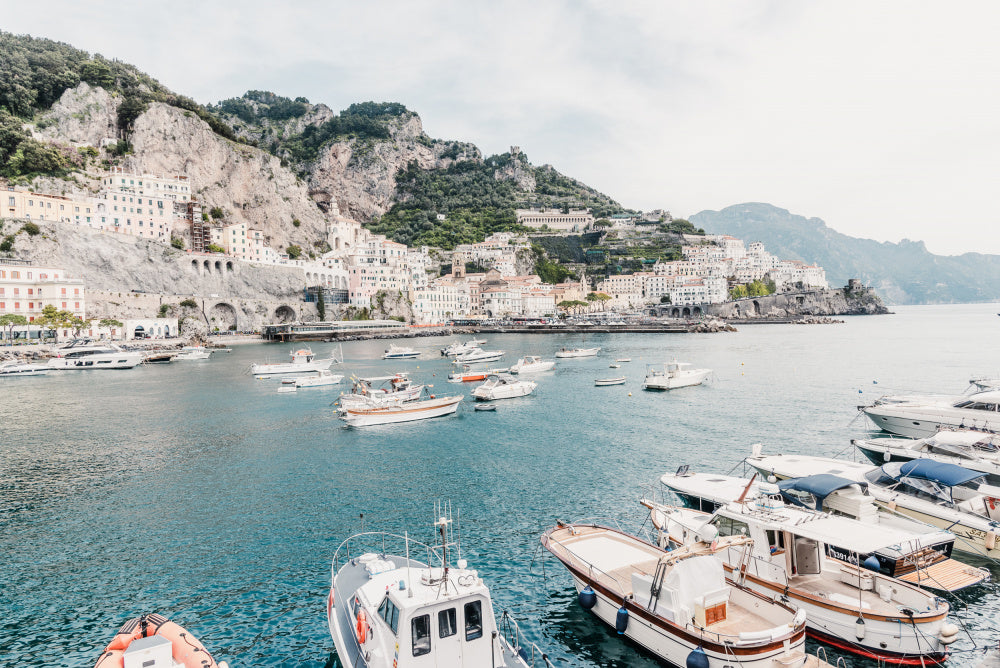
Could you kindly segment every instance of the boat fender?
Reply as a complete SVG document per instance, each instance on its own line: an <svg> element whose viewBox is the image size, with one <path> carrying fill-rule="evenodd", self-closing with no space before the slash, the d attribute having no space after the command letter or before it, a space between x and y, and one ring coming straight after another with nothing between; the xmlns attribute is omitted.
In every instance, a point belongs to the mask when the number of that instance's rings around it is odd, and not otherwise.
<svg viewBox="0 0 1000 668"><path fill-rule="evenodd" d="M889 501L887 505L887 506L889 510L894 512L896 510L897 504L893 501Z"/></svg>
<svg viewBox="0 0 1000 668"><path fill-rule="evenodd" d="M709 660L703 649L699 646L697 647L689 653L686 659L686 668L709 668L710 664Z"/></svg>
<svg viewBox="0 0 1000 668"><path fill-rule="evenodd" d="M597 599L596 594L590 585L588 585L578 593L578 603L586 610L590 610L596 605Z"/></svg>
<svg viewBox="0 0 1000 668"><path fill-rule="evenodd" d="M359 644L365 644L367 637L367 620L365 611L363 609L358 612L357 618L356 629Z"/></svg>
<svg viewBox="0 0 1000 668"><path fill-rule="evenodd" d="M807 614L805 609L801 608L797 610L791 625L792 628L796 628L802 625L806 622Z"/></svg>
<svg viewBox="0 0 1000 668"><path fill-rule="evenodd" d="M884 454L884 461L886 462L890 462L891 458L891 454L888 450Z"/></svg>
<svg viewBox="0 0 1000 668"><path fill-rule="evenodd" d="M860 617L856 620L855 628L855 632L857 640L863 640L866 634L865 624L864 619Z"/></svg>
<svg viewBox="0 0 1000 668"><path fill-rule="evenodd" d="M946 645L953 643L957 640L957 636L960 630L957 625L945 622L940 628L940 633L939 637L941 642Z"/></svg>
<svg viewBox="0 0 1000 668"><path fill-rule="evenodd" d="M627 628L629 620L629 614L626 608L623 606L617 611L615 626L616 632L620 635L624 634Z"/></svg>
<svg viewBox="0 0 1000 668"><path fill-rule="evenodd" d="M880 563L878 559L875 555L871 555L865 559L862 564L864 568L876 572L880 571Z"/></svg>
<svg viewBox="0 0 1000 668"><path fill-rule="evenodd" d="M997 533L994 531L987 531L985 539L985 545L987 549L991 550L995 548L997 544Z"/></svg>

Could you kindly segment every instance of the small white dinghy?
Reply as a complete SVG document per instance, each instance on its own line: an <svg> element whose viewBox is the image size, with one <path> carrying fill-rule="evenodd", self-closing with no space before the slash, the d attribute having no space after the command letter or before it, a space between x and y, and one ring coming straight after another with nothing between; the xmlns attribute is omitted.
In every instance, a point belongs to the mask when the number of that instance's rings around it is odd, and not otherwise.
<svg viewBox="0 0 1000 668"><path fill-rule="evenodd" d="M615 377L617 378L599 379L595 380L595 386L603 386L620 385L625 384L627 378L623 377Z"/></svg>

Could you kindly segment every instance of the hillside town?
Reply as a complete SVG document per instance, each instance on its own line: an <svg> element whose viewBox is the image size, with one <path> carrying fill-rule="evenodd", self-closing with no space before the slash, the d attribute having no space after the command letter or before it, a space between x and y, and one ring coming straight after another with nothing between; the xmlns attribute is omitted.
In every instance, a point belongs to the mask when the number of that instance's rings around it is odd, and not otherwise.
<svg viewBox="0 0 1000 668"><path fill-rule="evenodd" d="M794 287L827 288L824 269L771 255L762 244L720 235L684 235L679 261L657 261L642 271L607 276L590 284L585 276L548 284L531 271L535 256L528 233L498 232L478 243L458 245L452 252L425 246L411 248L369 231L359 222L341 215L333 201L321 253L307 252L293 245L281 250L270 247L264 233L214 207L209 209L197 202L187 177L131 173L114 167L102 177L99 194L77 195L45 194L8 186L2 218L29 223L52 223L88 228L102 234L126 235L175 248L191 256L192 266L239 263L291 267L302 273L303 301L322 301L326 308L381 309L387 299L408 305L410 325L436 325L459 319L552 318L569 304L626 310L649 304L700 305L729 301L733 285L767 282L777 291ZM85 284L58 267L39 267L0 257L0 314L21 314L29 325L51 306L86 320ZM534 210L517 210L518 225L545 235L567 235L596 232L641 236L643 229L669 218L670 213L659 210L639 215L621 214L597 221L589 210Z"/></svg>

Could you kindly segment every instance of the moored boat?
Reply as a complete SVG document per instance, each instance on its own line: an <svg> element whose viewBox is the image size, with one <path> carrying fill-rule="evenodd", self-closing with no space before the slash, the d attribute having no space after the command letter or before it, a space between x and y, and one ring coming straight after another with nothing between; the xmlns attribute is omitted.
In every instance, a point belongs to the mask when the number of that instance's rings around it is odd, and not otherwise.
<svg viewBox="0 0 1000 668"><path fill-rule="evenodd" d="M930 437L919 439L891 437L852 440L852 444L876 465L891 461L906 461L918 458L927 458L964 467L985 474L990 484L1000 485L1000 435L974 430L949 430L940 431Z"/></svg>
<svg viewBox="0 0 1000 668"><path fill-rule="evenodd" d="M212 351L202 346L184 346L181 350L175 357L174 360L181 361L200 360L209 359Z"/></svg>
<svg viewBox="0 0 1000 668"><path fill-rule="evenodd" d="M522 358L508 369L509 373L514 374L522 374L541 372L552 370L555 365L555 361L545 361L537 356L529 355Z"/></svg>
<svg viewBox="0 0 1000 668"><path fill-rule="evenodd" d="M871 420L875 426L887 432L915 439L930 437L943 429L954 428L970 428L982 431L1000 432L1000 414L997 409L1000 404L1000 390L991 390L955 398L906 398L896 401L883 398L869 405L859 407Z"/></svg>
<svg viewBox="0 0 1000 668"><path fill-rule="evenodd" d="M330 386L338 384L343 380L343 374L335 374L326 368L310 375L298 376L293 378L294 385L298 388Z"/></svg>
<svg viewBox="0 0 1000 668"><path fill-rule="evenodd" d="M388 376L353 378L352 392L341 396L339 404L342 412L349 408L362 408L383 407L418 400L428 386L421 384L414 384L406 373L399 373Z"/></svg>
<svg viewBox="0 0 1000 668"><path fill-rule="evenodd" d="M184 628L161 615L152 613L128 620L105 648L93 668L230 668L225 661L216 661L201 642Z"/></svg>
<svg viewBox="0 0 1000 668"><path fill-rule="evenodd" d="M501 350L489 351L485 351L478 347L470 351L455 357L455 363L466 364L486 363L496 361L500 359L504 356L505 352Z"/></svg>
<svg viewBox="0 0 1000 668"><path fill-rule="evenodd" d="M596 356L600 350L600 346L596 348L575 348L571 349L563 348L555 353L555 358L570 358L589 357Z"/></svg>
<svg viewBox="0 0 1000 668"><path fill-rule="evenodd" d="M381 407L361 408L348 407L341 418L350 426L357 427L406 422L428 419L455 413L463 397L457 396L428 399Z"/></svg>
<svg viewBox="0 0 1000 668"><path fill-rule="evenodd" d="M63 370L120 369L134 368L142 362L144 357L143 352L133 351L126 351L113 344L107 343L97 343L87 339L78 339L57 350L57 357L50 359L47 364L50 369Z"/></svg>
<svg viewBox="0 0 1000 668"><path fill-rule="evenodd" d="M777 483L779 492L786 503L829 513L838 517L836 523L827 526L828 536L824 543L827 556L865 565L884 574L924 587L944 591L956 591L990 580L988 569L976 568L951 558L956 538L953 534L908 518L880 512L874 498L868 493L868 484L829 474L818 474L801 478L786 479ZM691 508L710 513L744 495L754 497L760 493L760 486L755 477L750 479L726 475L692 472L688 466L681 466L676 473L663 475L659 481ZM860 532L868 532L870 527L876 527L883 543L873 551L857 553L851 548L849 538L854 532L853 526Z"/></svg>
<svg viewBox="0 0 1000 668"><path fill-rule="evenodd" d="M435 527L442 540L437 546L425 545L406 536L377 532L359 534L346 539L333 556L331 589L327 599L327 620L340 663L345 668L413 668L439 666L451 668L526 668L551 665L536 645L523 641L515 622L505 612L498 624L489 590L477 570L470 570L464 558L451 562L459 547L450 537L450 514L439 511Z"/></svg>
<svg viewBox="0 0 1000 668"><path fill-rule="evenodd" d="M623 377L617 377L615 378L599 379L595 380L595 386L607 386L620 385L625 384L627 378Z"/></svg>
<svg viewBox="0 0 1000 668"><path fill-rule="evenodd" d="M656 365L647 365L647 372L642 389L651 390L669 390L683 387L701 385L712 373L712 369L696 369L689 363L674 361L663 364L661 369Z"/></svg>
<svg viewBox="0 0 1000 668"><path fill-rule="evenodd" d="M472 394L478 401L488 401L520 397L530 395L538 385L533 381L521 380L507 374L490 374L485 382L473 390Z"/></svg>
<svg viewBox="0 0 1000 668"><path fill-rule="evenodd" d="M472 370L469 365L462 365L461 370L449 374L448 378L448 382L456 383L482 381L486 380L489 374L489 370Z"/></svg>
<svg viewBox="0 0 1000 668"><path fill-rule="evenodd" d="M50 369L46 366L29 364L24 362L13 360L8 361L0 361L0 377L12 377L35 376L46 375Z"/></svg>
<svg viewBox="0 0 1000 668"><path fill-rule="evenodd" d="M809 634L845 651L895 664L921 666L945 661L948 645L955 641L960 628L947 622L948 603L921 588L858 565L830 557L826 554L825 541L833 531L854 555L872 552L885 543L876 527L863 532L855 528L846 536L837 518L803 508L789 507L783 502L776 486L769 490L762 485L757 496L744 502L743 498L718 508L713 515L643 499L662 547L682 546L701 539L707 531L721 536L744 535L753 539L751 551L727 548L716 553L731 580L769 597L780 597L796 609L806 610Z"/></svg>
<svg viewBox="0 0 1000 668"><path fill-rule="evenodd" d="M386 360L405 359L410 359L419 357L421 351L408 347L395 346L395 344L391 344L389 348L385 350L382 359Z"/></svg>
<svg viewBox="0 0 1000 668"><path fill-rule="evenodd" d="M745 551L750 541L737 535L719 538L712 544L702 542L668 552L620 531L594 524L561 524L543 533L541 544L568 569L577 591L579 603L608 625L671 664L715 668L737 665L756 668L803 667L808 659L804 649L806 615L747 588L726 581L722 565L712 554L718 550L736 549Z"/></svg>
<svg viewBox="0 0 1000 668"><path fill-rule="evenodd" d="M285 363L252 363L249 370L254 376L297 373L314 372L330 368L334 361L338 361L334 357L317 360L310 348L303 348L290 352L291 362Z"/></svg>

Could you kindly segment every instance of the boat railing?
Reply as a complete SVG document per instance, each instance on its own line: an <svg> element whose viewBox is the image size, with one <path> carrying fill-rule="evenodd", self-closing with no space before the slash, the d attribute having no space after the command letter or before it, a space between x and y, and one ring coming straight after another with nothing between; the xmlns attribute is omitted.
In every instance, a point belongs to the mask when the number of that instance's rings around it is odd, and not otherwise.
<svg viewBox="0 0 1000 668"><path fill-rule="evenodd" d="M367 552L375 552L381 555L393 554L399 556L409 556L412 560L414 553L426 555L424 561L428 566L433 565L433 556L438 553L429 545L409 537L388 532L371 531L359 533L349 537L340 544L335 552L332 564L332 575L335 577L341 565L351 559Z"/></svg>
<svg viewBox="0 0 1000 668"><path fill-rule="evenodd" d="M729 547L727 551L727 562L737 564L732 576L734 580L741 584L745 575L751 575L768 582L771 582L788 588L788 578L785 569L761 557L752 555L744 555L742 549Z"/></svg>
<svg viewBox="0 0 1000 668"><path fill-rule="evenodd" d="M544 668L552 668L553 664L546 654L535 643L524 638L516 621L512 618L507 610L503 610L498 628L498 633L514 652L519 656L532 668L538 665Z"/></svg>

